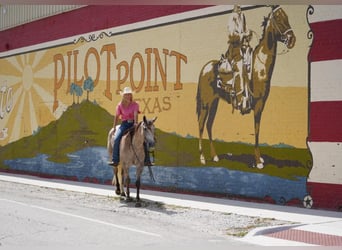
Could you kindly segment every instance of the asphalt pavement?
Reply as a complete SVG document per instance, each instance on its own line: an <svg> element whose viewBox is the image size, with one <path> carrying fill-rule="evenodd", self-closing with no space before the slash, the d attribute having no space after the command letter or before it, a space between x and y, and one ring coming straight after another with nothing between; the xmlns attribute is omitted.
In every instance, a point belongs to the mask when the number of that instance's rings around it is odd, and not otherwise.
<svg viewBox="0 0 342 250"><path fill-rule="evenodd" d="M288 221L293 223L289 225L260 228L255 229L239 240L262 246L342 246L342 212L302 208L269 204L240 201L225 199L182 194L143 190L140 198L152 200L166 204L171 205L210 210L214 211L266 218L271 218ZM112 186L52 179L45 179L24 175L17 175L5 173L0 173L0 180L45 187L108 196L114 196L114 190ZM132 189L132 196L136 190Z"/></svg>

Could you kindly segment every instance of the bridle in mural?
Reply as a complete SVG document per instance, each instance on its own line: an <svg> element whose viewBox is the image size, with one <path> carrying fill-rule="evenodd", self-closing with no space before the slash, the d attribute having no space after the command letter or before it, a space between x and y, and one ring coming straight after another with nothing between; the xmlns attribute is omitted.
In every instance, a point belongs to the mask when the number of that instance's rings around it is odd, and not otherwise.
<svg viewBox="0 0 342 250"><path fill-rule="evenodd" d="M291 43L290 45L292 35L293 31L289 24L288 24L285 12L283 10L280 6L277 6L273 7L272 12L269 18L272 25L278 32L280 34L280 38L281 42L285 44L287 48L292 48Z"/></svg>

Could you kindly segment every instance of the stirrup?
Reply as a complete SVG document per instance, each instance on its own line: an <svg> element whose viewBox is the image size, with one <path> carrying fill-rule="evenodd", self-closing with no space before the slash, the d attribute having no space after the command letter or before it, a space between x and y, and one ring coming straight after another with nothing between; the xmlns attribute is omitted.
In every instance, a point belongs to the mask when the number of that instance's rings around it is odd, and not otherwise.
<svg viewBox="0 0 342 250"><path fill-rule="evenodd" d="M118 163L113 161L109 162L108 161L108 165L115 167L119 166L118 165Z"/></svg>
<svg viewBox="0 0 342 250"><path fill-rule="evenodd" d="M149 166L147 167L155 166L153 165L155 164L150 161L146 161L144 164L144 166Z"/></svg>

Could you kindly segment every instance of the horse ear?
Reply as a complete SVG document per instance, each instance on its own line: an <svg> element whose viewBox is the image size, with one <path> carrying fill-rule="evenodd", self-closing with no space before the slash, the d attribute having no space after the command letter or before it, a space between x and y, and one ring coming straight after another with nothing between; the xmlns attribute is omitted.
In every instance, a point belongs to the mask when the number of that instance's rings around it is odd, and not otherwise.
<svg viewBox="0 0 342 250"><path fill-rule="evenodd" d="M151 121L154 123L156 121L157 117L156 117Z"/></svg>
<svg viewBox="0 0 342 250"><path fill-rule="evenodd" d="M147 123L146 116L144 114L143 118L143 122L146 123Z"/></svg>

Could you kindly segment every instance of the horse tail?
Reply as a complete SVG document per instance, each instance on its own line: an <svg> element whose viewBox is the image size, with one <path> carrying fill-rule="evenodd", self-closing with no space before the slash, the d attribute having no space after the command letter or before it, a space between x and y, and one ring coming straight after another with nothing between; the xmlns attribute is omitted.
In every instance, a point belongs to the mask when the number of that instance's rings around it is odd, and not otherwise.
<svg viewBox="0 0 342 250"><path fill-rule="evenodd" d="M202 70L199 78L199 80L197 89L196 104L196 109L197 117L199 117L201 112L202 101L201 96L201 89L200 85L201 83L201 79L200 79L202 74Z"/></svg>
<svg viewBox="0 0 342 250"><path fill-rule="evenodd" d="M110 158L112 157L113 147L112 139L113 137L114 128L111 128L108 134L107 139L107 148L108 154Z"/></svg>

